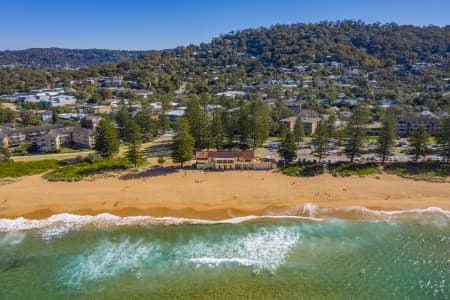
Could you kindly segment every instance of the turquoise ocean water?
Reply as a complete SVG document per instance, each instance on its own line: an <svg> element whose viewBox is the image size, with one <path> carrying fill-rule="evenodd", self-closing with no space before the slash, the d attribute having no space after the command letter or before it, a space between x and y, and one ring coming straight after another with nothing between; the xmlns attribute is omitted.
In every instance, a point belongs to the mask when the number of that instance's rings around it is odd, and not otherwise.
<svg viewBox="0 0 450 300"><path fill-rule="evenodd" d="M432 210L419 213L413 212L395 215L371 215L367 217L364 212L353 214L353 219L344 219L338 214L321 219L287 217L234 219L224 222L212 223L170 219L128 218L124 219L105 215L90 218L67 215L56 216L46 221L0 220L0 299L450 299L450 219L447 211Z"/></svg>

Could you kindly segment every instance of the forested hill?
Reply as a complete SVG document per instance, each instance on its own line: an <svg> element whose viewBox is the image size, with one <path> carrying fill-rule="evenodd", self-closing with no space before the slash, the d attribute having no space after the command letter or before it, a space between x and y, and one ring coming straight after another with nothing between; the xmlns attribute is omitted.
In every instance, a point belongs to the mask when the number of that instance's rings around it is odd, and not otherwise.
<svg viewBox="0 0 450 300"><path fill-rule="evenodd" d="M108 56L117 59L127 55L139 56L118 62L86 67L79 70L33 70L22 68L0 68L0 93L11 93L16 90L24 91L44 85L49 81L56 82L78 81L88 78L122 76L125 81L133 82L136 89L149 89L155 95L169 95L181 90L188 94L214 94L228 90L251 90L265 81L286 81L297 85L295 93L303 99L334 99L339 92L353 98L415 98L420 93L419 105L432 99L434 104L427 103L427 107L440 108L445 101L440 101L442 91L447 91L450 74L450 27L427 26L423 27L389 24L367 24L357 21L339 21L312 24L275 25L268 28L247 29L220 35L209 43L181 46L173 49L157 51L141 57L139 52L128 52L96 50L67 50L66 55L55 55L60 63L68 63L68 57L85 64L106 62ZM31 61L43 61L43 65L55 64L56 59L45 58L35 59L31 55L26 58ZM90 55L80 55L84 51L92 51ZM61 49L54 49L55 54Z"/></svg>
<svg viewBox="0 0 450 300"><path fill-rule="evenodd" d="M114 50L92 49L73 49L51 48L30 48L32 49L20 50L12 50L0 51L0 65L9 66L35 68L47 68L51 69L56 68L76 68L90 66L96 66L108 63L117 63L130 58L137 58L145 54L153 52L154 51L132 51Z"/></svg>
<svg viewBox="0 0 450 300"><path fill-rule="evenodd" d="M266 64L273 64L277 66L288 65L294 65L300 63L324 62L330 59L351 65L362 66L385 66L398 64L409 65L419 62L442 62L448 59L450 51L450 26L443 27L433 26L422 27L407 25L398 25L394 23L384 24L366 24L362 22L346 21L338 22L323 22L316 24L275 25L269 28L248 29L227 34L213 40L214 45L232 48L240 52L259 57Z"/></svg>

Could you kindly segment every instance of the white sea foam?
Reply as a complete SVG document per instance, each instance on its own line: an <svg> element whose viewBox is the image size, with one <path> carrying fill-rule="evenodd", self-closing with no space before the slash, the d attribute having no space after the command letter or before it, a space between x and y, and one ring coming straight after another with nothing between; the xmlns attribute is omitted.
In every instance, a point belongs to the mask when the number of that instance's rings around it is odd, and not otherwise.
<svg viewBox="0 0 450 300"><path fill-rule="evenodd" d="M258 269L264 269L274 271L285 262L291 249L296 245L300 237L299 233L288 228L280 227L273 230L263 229L245 236L233 237L222 240L218 242L192 240L186 245L179 247L176 251L176 256L181 260L186 260L197 265L206 265L210 267L214 267L226 263L235 263L246 266L252 266Z"/></svg>
<svg viewBox="0 0 450 300"><path fill-rule="evenodd" d="M336 208L321 208L314 204L307 203L302 205L296 205L280 212L269 211L267 215L259 216L252 215L221 220L207 220L186 218L168 217L135 216L129 217L121 217L106 213L99 214L94 216L84 215L77 215L65 213L51 216L46 219L38 220L26 219L22 217L14 219L0 219L0 232L11 232L35 229L42 230L41 234L43 238L48 238L66 233L71 230L76 230L86 225L100 226L115 226L152 224L167 225L190 224L202 224L206 225L217 224L234 224L252 221L262 219L293 219L315 221L321 221L327 218L338 218L350 213L354 219L358 214L360 219L365 220L388 220L403 216L409 217L411 216L438 215L442 216L446 219L450 219L450 211L435 207L419 209L387 211L381 210L372 210L365 207L357 206L352 206Z"/></svg>
<svg viewBox="0 0 450 300"><path fill-rule="evenodd" d="M26 236L26 234L22 232L7 232L7 233L0 235L0 248L2 248L8 246L14 246L18 245L22 243Z"/></svg>
<svg viewBox="0 0 450 300"><path fill-rule="evenodd" d="M23 218L9 219L0 219L0 232L7 232L28 230L35 229L42 229L41 235L46 236L52 236L64 233L70 230L76 230L86 225L103 226L113 226L154 224L167 225L190 224L203 224L207 225L216 224L235 224L264 218L275 219L285 218L290 219L299 219L317 221L321 221L321 219L298 216L252 216L239 217L215 221L211 220L169 217L134 216L132 217L120 217L105 213L93 216L88 216L76 215L64 213L52 216L46 219L40 220L32 220Z"/></svg>
<svg viewBox="0 0 450 300"><path fill-rule="evenodd" d="M153 244L146 243L142 240L131 242L127 239L119 241L102 240L95 247L73 258L60 272L60 279L65 284L69 286L80 286L82 283L93 280L100 280L115 276L119 273L132 270L136 270L143 261L152 255L156 255L157 249Z"/></svg>
<svg viewBox="0 0 450 300"><path fill-rule="evenodd" d="M247 259L237 258L223 258L207 257L203 257L201 258L193 258L188 260L191 262L197 264L207 265L210 267L216 267L222 264L229 263L235 263L244 266L249 266L262 264L264 262Z"/></svg>

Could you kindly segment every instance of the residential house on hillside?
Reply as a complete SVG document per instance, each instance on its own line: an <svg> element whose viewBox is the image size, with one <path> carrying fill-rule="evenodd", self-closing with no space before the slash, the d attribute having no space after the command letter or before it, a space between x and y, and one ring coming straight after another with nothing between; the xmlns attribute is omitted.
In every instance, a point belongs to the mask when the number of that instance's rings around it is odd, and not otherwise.
<svg viewBox="0 0 450 300"><path fill-rule="evenodd" d="M428 134L435 134L440 126L440 119L432 114L421 114L423 115L409 116L401 116L397 121L397 134L402 137L408 136L418 128L416 127L423 126Z"/></svg>
<svg viewBox="0 0 450 300"><path fill-rule="evenodd" d="M175 110L170 110L165 113L165 114L169 119L171 122L175 122L176 121L180 118L182 118L185 114L185 110L181 109L177 109Z"/></svg>

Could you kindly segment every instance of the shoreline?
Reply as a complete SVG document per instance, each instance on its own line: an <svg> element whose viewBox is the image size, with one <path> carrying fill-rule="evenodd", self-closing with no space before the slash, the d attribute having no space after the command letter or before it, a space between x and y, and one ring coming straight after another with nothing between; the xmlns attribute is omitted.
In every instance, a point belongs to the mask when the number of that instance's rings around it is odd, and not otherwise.
<svg viewBox="0 0 450 300"><path fill-rule="evenodd" d="M392 211L422 209L430 207L438 207L444 210L450 210L450 183L423 182L406 179L391 174L371 175L363 177L334 177L328 174L312 177L290 177L271 171L234 171L220 172L180 171L172 173L154 176L145 176L131 179L103 178L92 181L66 182L48 182L39 175L24 177L16 181L0 186L0 219L14 219L20 217L27 219L45 219L53 215L64 213L79 215L95 215L106 213L121 217L136 216L168 217L210 220L218 220L252 215L279 214L308 203L324 209L331 208L340 208L357 206L380 211Z"/></svg>

